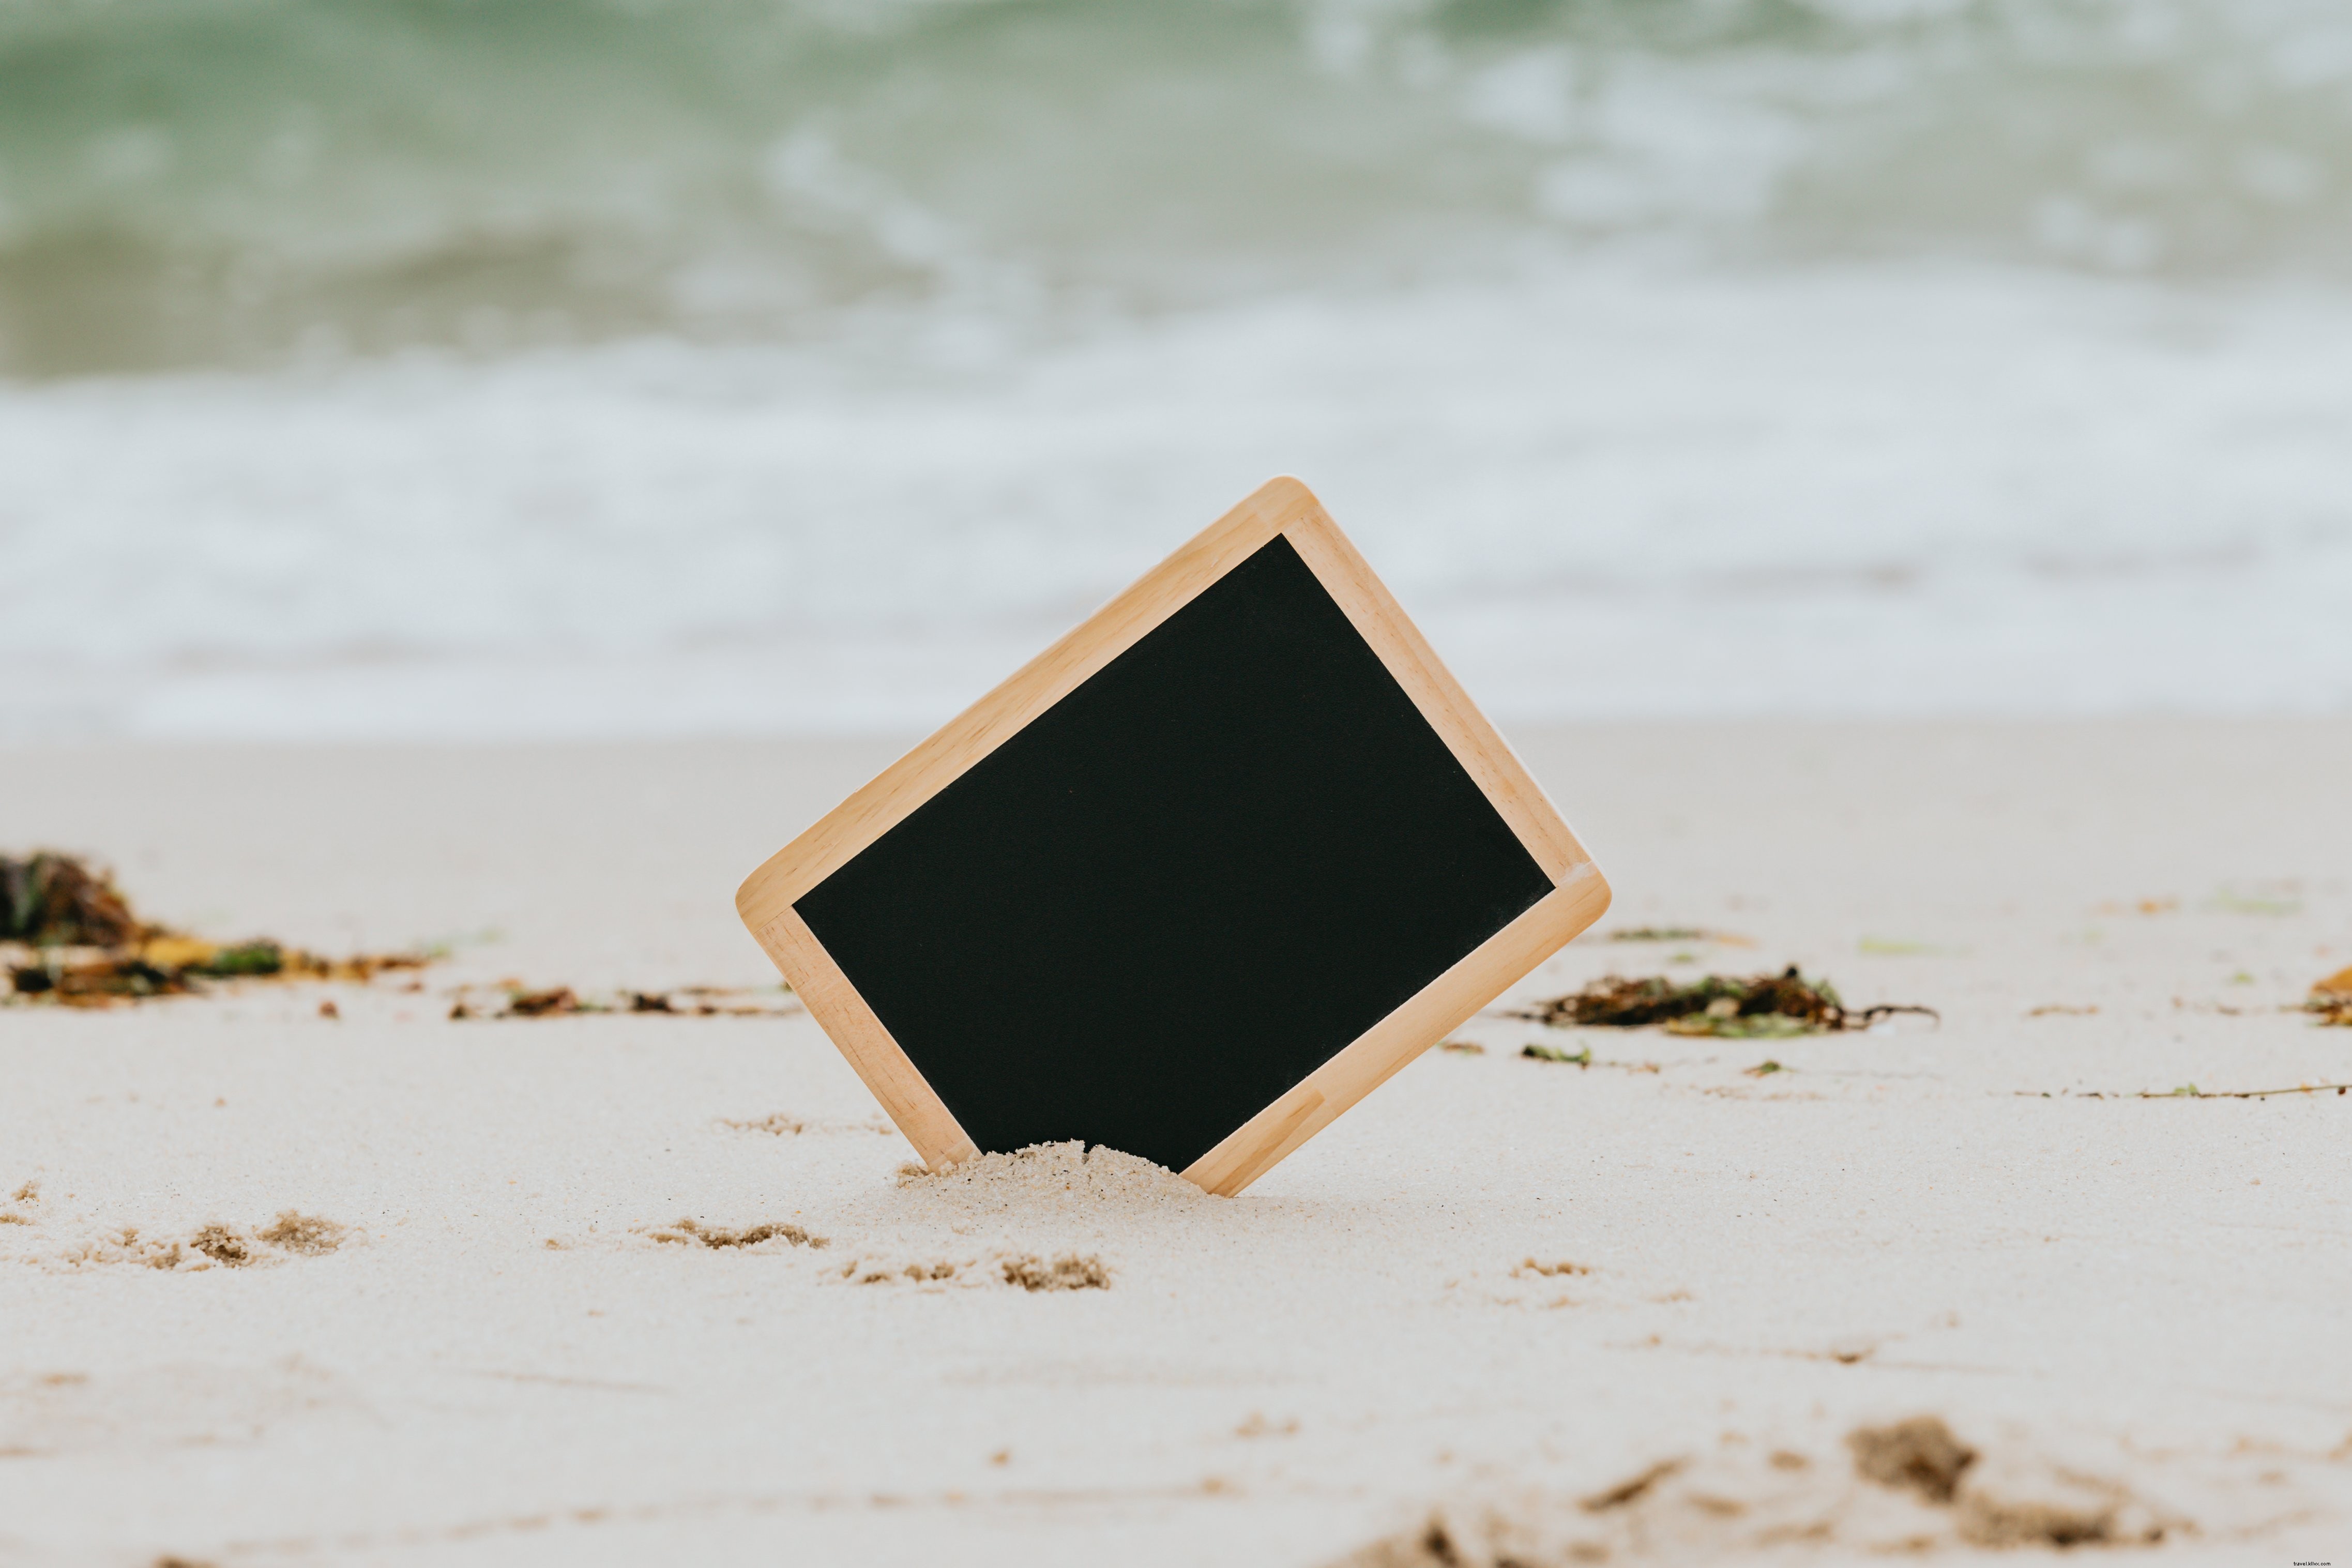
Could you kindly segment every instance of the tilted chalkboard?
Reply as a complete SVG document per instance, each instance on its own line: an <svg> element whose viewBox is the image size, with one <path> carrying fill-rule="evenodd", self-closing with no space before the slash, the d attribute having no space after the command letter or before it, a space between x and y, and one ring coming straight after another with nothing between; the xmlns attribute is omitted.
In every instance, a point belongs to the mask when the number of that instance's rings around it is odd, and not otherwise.
<svg viewBox="0 0 2352 1568"><path fill-rule="evenodd" d="M1276 480L770 861L738 895L746 923L930 1164L1066 1138L1111 1145L1180 1169L1211 1191L1235 1192L1599 915L1609 891L1567 828L1302 485Z"/></svg>

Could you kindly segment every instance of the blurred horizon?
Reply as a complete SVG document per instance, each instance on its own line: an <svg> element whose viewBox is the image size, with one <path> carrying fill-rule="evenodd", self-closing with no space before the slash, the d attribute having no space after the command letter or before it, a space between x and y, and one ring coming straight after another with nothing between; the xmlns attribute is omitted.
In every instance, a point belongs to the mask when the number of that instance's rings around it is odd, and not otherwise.
<svg viewBox="0 0 2352 1568"><path fill-rule="evenodd" d="M1314 485L1479 696L1505 716L1733 713L2342 712L2352 702L2352 11L2302 0L1181 0L1118 7L1028 0L0 0L0 647L29 678L0 698L0 740L86 736L426 737L901 728L941 720L1275 471Z"/></svg>

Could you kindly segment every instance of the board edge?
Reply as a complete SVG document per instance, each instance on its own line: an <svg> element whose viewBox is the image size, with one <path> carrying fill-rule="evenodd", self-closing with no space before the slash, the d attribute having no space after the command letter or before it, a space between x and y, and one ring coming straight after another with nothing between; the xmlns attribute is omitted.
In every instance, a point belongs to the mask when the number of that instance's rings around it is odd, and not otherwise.
<svg viewBox="0 0 2352 1568"><path fill-rule="evenodd" d="M1555 887L1180 1173L1213 1195L1235 1196L1602 915L1612 900L1608 883L1549 797L1307 486L1289 475L1274 477L761 863L737 890L738 915L817 1021L932 1171L953 1168L982 1152L795 909L796 900L1276 537L1285 537Z"/></svg>
<svg viewBox="0 0 2352 1568"><path fill-rule="evenodd" d="M1522 759L1467 692L1335 520L1317 502L1282 530L1314 575L1529 854L1555 887L1592 862L1591 855Z"/></svg>
<svg viewBox="0 0 2352 1568"><path fill-rule="evenodd" d="M761 864L741 883L735 896L739 915L755 934L783 910L1174 613L1304 514L1322 509L1302 481L1285 476L1271 479L1097 612L865 785Z"/></svg>
<svg viewBox="0 0 2352 1568"><path fill-rule="evenodd" d="M1613 894L1606 879L1588 859L1548 894L1246 1122L1179 1174L1214 1197L1236 1196L1606 914Z"/></svg>
<svg viewBox="0 0 2352 1568"><path fill-rule="evenodd" d="M950 1169L978 1155L978 1146L803 918L789 906L752 934L821 1028L880 1103L892 1121L934 1172Z"/></svg>

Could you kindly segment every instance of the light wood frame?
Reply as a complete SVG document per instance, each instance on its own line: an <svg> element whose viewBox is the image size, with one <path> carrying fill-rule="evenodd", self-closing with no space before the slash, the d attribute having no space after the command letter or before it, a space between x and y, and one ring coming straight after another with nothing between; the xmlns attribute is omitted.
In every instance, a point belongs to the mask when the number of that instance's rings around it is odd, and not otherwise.
<svg viewBox="0 0 2352 1568"><path fill-rule="evenodd" d="M1248 1121L1181 1174L1211 1193L1233 1197L1602 915L1611 902L1610 885L1516 754L1480 712L1309 490L1296 478L1272 480L776 853L743 882L736 899L743 922L931 1169L951 1168L981 1152L793 906L799 898L1277 535L1287 539L1553 883L1555 888Z"/></svg>

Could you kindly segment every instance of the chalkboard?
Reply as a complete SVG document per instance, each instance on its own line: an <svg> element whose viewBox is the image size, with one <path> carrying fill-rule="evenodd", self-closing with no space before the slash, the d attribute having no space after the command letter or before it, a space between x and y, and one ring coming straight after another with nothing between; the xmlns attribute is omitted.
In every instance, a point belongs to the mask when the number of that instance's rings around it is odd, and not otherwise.
<svg viewBox="0 0 2352 1568"><path fill-rule="evenodd" d="M1558 815L1303 485L1277 479L763 865L738 895L746 923L929 1163L944 1167L982 1151L1071 1139L1121 1148L1181 1171L1212 1191L1235 1193L1605 910L1609 889Z"/></svg>

